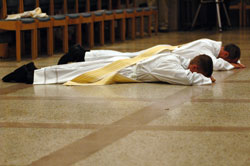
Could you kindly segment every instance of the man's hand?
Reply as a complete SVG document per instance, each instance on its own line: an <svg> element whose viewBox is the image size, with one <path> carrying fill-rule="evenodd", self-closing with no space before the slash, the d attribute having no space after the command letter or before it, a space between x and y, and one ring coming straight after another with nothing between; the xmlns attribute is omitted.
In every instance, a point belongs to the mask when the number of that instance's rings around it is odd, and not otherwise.
<svg viewBox="0 0 250 166"><path fill-rule="evenodd" d="M216 80L212 75L210 78L213 83L216 81Z"/></svg>
<svg viewBox="0 0 250 166"><path fill-rule="evenodd" d="M231 65L233 65L235 69L239 69L246 68L246 66L242 64L238 63L231 63Z"/></svg>

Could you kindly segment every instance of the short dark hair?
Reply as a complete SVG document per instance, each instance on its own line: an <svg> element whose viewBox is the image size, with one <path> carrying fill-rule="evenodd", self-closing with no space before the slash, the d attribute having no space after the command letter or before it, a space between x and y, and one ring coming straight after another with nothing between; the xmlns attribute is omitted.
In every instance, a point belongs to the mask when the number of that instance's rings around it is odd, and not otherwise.
<svg viewBox="0 0 250 166"><path fill-rule="evenodd" d="M211 77L213 72L213 62L211 58L212 57L207 56L209 55L201 54L203 55L199 55L194 58L190 61L190 64L196 64L201 71L202 74L207 77Z"/></svg>
<svg viewBox="0 0 250 166"><path fill-rule="evenodd" d="M228 44L224 46L224 50L228 52L229 52L229 54L228 58L232 60L236 59L240 59L241 53L240 49L237 45L233 44Z"/></svg>

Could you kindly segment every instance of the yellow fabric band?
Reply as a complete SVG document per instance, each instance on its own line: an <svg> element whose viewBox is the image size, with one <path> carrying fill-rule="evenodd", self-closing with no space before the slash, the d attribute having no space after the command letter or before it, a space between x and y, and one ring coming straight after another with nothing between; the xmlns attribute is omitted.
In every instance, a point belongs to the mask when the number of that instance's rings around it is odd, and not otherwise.
<svg viewBox="0 0 250 166"><path fill-rule="evenodd" d="M85 73L77 77L72 80L65 83L64 85L106 85L116 83L122 83L141 82L126 77L119 74L117 72L124 68L125 68L150 57L165 50L167 50L171 51L177 48L178 46L157 45L146 50L141 54L133 58L128 59L124 59L118 60L99 69L93 70Z"/></svg>

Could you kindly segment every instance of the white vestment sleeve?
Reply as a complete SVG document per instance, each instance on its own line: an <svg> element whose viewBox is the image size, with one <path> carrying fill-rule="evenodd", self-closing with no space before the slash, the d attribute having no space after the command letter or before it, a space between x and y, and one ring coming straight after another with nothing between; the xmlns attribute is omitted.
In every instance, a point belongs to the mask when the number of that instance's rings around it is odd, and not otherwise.
<svg viewBox="0 0 250 166"><path fill-rule="evenodd" d="M201 54L205 54L211 57L215 57L217 58L219 54L222 44L220 41L215 41L208 39L201 39L199 40L198 40L185 44L178 48L173 51L173 53L175 53L179 55L183 56L186 58L191 59Z"/></svg>
<svg viewBox="0 0 250 166"><path fill-rule="evenodd" d="M157 55L142 62L137 64L136 67L135 71L137 78L137 80L144 82L158 82L156 81L166 82L171 84L190 85L199 85L212 84L211 79L206 77L201 74L197 73L193 73L189 70L185 68L187 68L187 60L184 58L173 54L171 55L167 53L165 54Z"/></svg>
<svg viewBox="0 0 250 166"><path fill-rule="evenodd" d="M213 61L214 65L213 63L214 70L218 70L216 71L220 70L224 71L225 70L230 70L234 69L234 66L230 64L230 63L226 61L221 58L217 58L219 59L213 59Z"/></svg>
<svg viewBox="0 0 250 166"><path fill-rule="evenodd" d="M231 64L224 60L219 58L217 59L218 56L220 52L222 44L220 41L215 41L208 39L199 39L201 40L197 40L184 45L182 47L178 48L175 50L173 52L182 56L186 58L191 59L200 54L205 54L211 57L213 61L213 69L216 70L230 70L234 68Z"/></svg>
<svg viewBox="0 0 250 166"><path fill-rule="evenodd" d="M189 70L180 70L180 68L177 72L177 70L165 70L165 71L161 69L162 70L154 70L152 73L158 80L163 82L167 82L171 84L189 85L205 85L210 84L212 83L211 79L206 77L201 74L195 72L193 73ZM169 74L166 74L167 73Z"/></svg>

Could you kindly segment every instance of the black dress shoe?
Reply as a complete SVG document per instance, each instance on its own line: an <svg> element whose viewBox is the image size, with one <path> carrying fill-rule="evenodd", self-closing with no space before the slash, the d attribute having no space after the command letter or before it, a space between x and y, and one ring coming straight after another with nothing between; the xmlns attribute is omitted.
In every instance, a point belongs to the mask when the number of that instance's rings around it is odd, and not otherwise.
<svg viewBox="0 0 250 166"><path fill-rule="evenodd" d="M24 65L20 67L14 71L2 78L3 82L13 82L26 83L27 78L26 78L28 71L26 66Z"/></svg>
<svg viewBox="0 0 250 166"><path fill-rule="evenodd" d="M87 50L85 50L82 46L78 45L74 45L76 46L71 49L69 53L72 58L73 62L84 62L85 60L85 54Z"/></svg>
<svg viewBox="0 0 250 166"><path fill-rule="evenodd" d="M60 59L59 58L58 65L63 64L67 64L70 60L69 54L68 53L64 54Z"/></svg>
<svg viewBox="0 0 250 166"><path fill-rule="evenodd" d="M29 63L20 67L14 71L7 75L2 78L3 82L10 82L27 83L32 84L33 82L33 78L34 70L36 70L37 69L32 61L31 63Z"/></svg>
<svg viewBox="0 0 250 166"><path fill-rule="evenodd" d="M89 50L85 50L83 47L78 44L73 46L69 49L69 52L65 54L59 59L58 64L58 65L62 64L66 64L72 62L84 62L85 60L85 52Z"/></svg>
<svg viewBox="0 0 250 166"><path fill-rule="evenodd" d="M37 68L34 64L34 62L31 62L25 65L26 66L28 71L33 71L37 69Z"/></svg>

